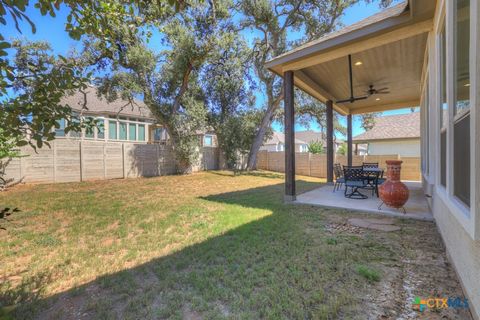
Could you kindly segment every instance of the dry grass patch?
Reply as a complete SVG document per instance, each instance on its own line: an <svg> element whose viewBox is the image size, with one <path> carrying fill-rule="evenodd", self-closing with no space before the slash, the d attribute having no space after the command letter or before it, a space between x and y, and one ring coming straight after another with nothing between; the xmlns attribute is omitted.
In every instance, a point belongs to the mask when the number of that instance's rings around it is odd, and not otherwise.
<svg viewBox="0 0 480 320"><path fill-rule="evenodd" d="M283 175L274 173L260 172L235 176L228 172L209 172L183 176L171 176L145 179L104 181L50 185L21 186L0 195L0 203L22 209L4 233L1 252L3 280L1 288L2 310L12 317L22 319L114 319L118 318L185 319L263 318L282 319L368 318L373 311L377 317L399 315L408 308L407 297L401 289L408 270L415 269L421 255L435 245L438 235L433 224L401 222L403 231L389 233L367 230L353 232L347 228L334 228L345 225L348 218L360 215L342 211L283 204ZM440 248L430 253L438 259L428 260L425 269L442 260L444 265L435 265L442 277L457 284ZM299 191L305 191L317 187L321 180L301 177L298 182ZM398 296L397 305L378 303L386 292ZM420 249L415 245L418 232L425 234L427 239ZM419 295L425 295L423 286L413 289ZM447 290L458 290L457 285Z"/></svg>

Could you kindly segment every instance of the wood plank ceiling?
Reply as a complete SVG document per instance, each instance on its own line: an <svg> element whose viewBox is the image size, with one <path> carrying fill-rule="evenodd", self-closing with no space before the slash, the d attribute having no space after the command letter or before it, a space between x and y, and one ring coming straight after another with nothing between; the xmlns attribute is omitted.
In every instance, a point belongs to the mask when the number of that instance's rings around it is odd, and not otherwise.
<svg viewBox="0 0 480 320"><path fill-rule="evenodd" d="M354 96L364 96L370 84L378 89L388 87L390 94L374 95L365 100L339 104L349 109L353 113L360 113L384 106L387 109L410 106L409 104L418 104L420 98L422 69L424 62L424 56L426 48L427 33L418 35L371 49L352 55L353 80ZM344 57L302 69L305 74L337 100L350 98L350 90L348 64L348 56ZM361 65L354 65L360 60Z"/></svg>

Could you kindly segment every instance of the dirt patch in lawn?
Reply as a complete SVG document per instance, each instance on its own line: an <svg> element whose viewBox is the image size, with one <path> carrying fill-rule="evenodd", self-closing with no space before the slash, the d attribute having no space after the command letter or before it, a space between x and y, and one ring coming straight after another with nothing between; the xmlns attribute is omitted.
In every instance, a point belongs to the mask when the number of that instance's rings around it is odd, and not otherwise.
<svg viewBox="0 0 480 320"><path fill-rule="evenodd" d="M388 218L388 225L397 226L403 230L391 231L374 231L376 240L379 241L379 247L372 246L372 250L388 247L392 248L398 255L393 259L374 262L370 265L381 274L378 281L370 284L362 303L363 307L359 310L366 319L472 319L469 309L457 308L426 308L421 313L415 303L416 298L424 299L431 298L465 298L452 266L447 259L443 243L434 223L405 220L399 220ZM363 237L373 237L372 233L368 231L368 226L360 229L344 221L348 218L336 215L327 219L332 222L326 226L330 233L344 232L359 235ZM371 221L371 216L364 216L363 220ZM349 221L362 219L357 217L347 219ZM382 225L382 220L376 222Z"/></svg>

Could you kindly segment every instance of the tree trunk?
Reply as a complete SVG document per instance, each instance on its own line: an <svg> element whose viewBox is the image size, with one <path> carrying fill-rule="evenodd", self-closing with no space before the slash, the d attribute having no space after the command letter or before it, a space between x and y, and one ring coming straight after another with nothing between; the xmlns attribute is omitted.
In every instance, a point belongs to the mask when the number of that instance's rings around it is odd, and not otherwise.
<svg viewBox="0 0 480 320"><path fill-rule="evenodd" d="M256 165L257 155L261 146L262 146L264 141L265 135L270 126L272 122L273 116L280 103L283 98L283 88L280 94L272 103L269 103L269 107L266 111L262 119L262 121L254 140L249 153L247 165L247 170L252 170L256 169Z"/></svg>

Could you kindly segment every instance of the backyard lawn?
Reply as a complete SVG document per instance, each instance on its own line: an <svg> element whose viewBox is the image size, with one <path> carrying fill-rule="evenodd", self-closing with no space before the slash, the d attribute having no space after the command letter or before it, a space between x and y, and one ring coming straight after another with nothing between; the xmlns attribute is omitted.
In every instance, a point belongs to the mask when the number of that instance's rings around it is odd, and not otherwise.
<svg viewBox="0 0 480 320"><path fill-rule="evenodd" d="M270 319L393 318L418 316L411 306L415 297L441 296L463 296L455 276L446 259L441 239L433 223L408 220L396 220L396 224L402 227L401 231L383 232L349 226L348 219L365 215L344 211L283 204L283 175L259 172L234 176L228 172L210 172L183 176L46 185L19 186L0 194L0 205L19 209L3 227L0 253L2 264L1 305L4 317L24 319L114 319L118 318L189 319ZM298 190L305 191L319 186L320 179L298 177ZM441 312L424 314L433 319L444 317L464 319L468 315L445 310Z"/></svg>

